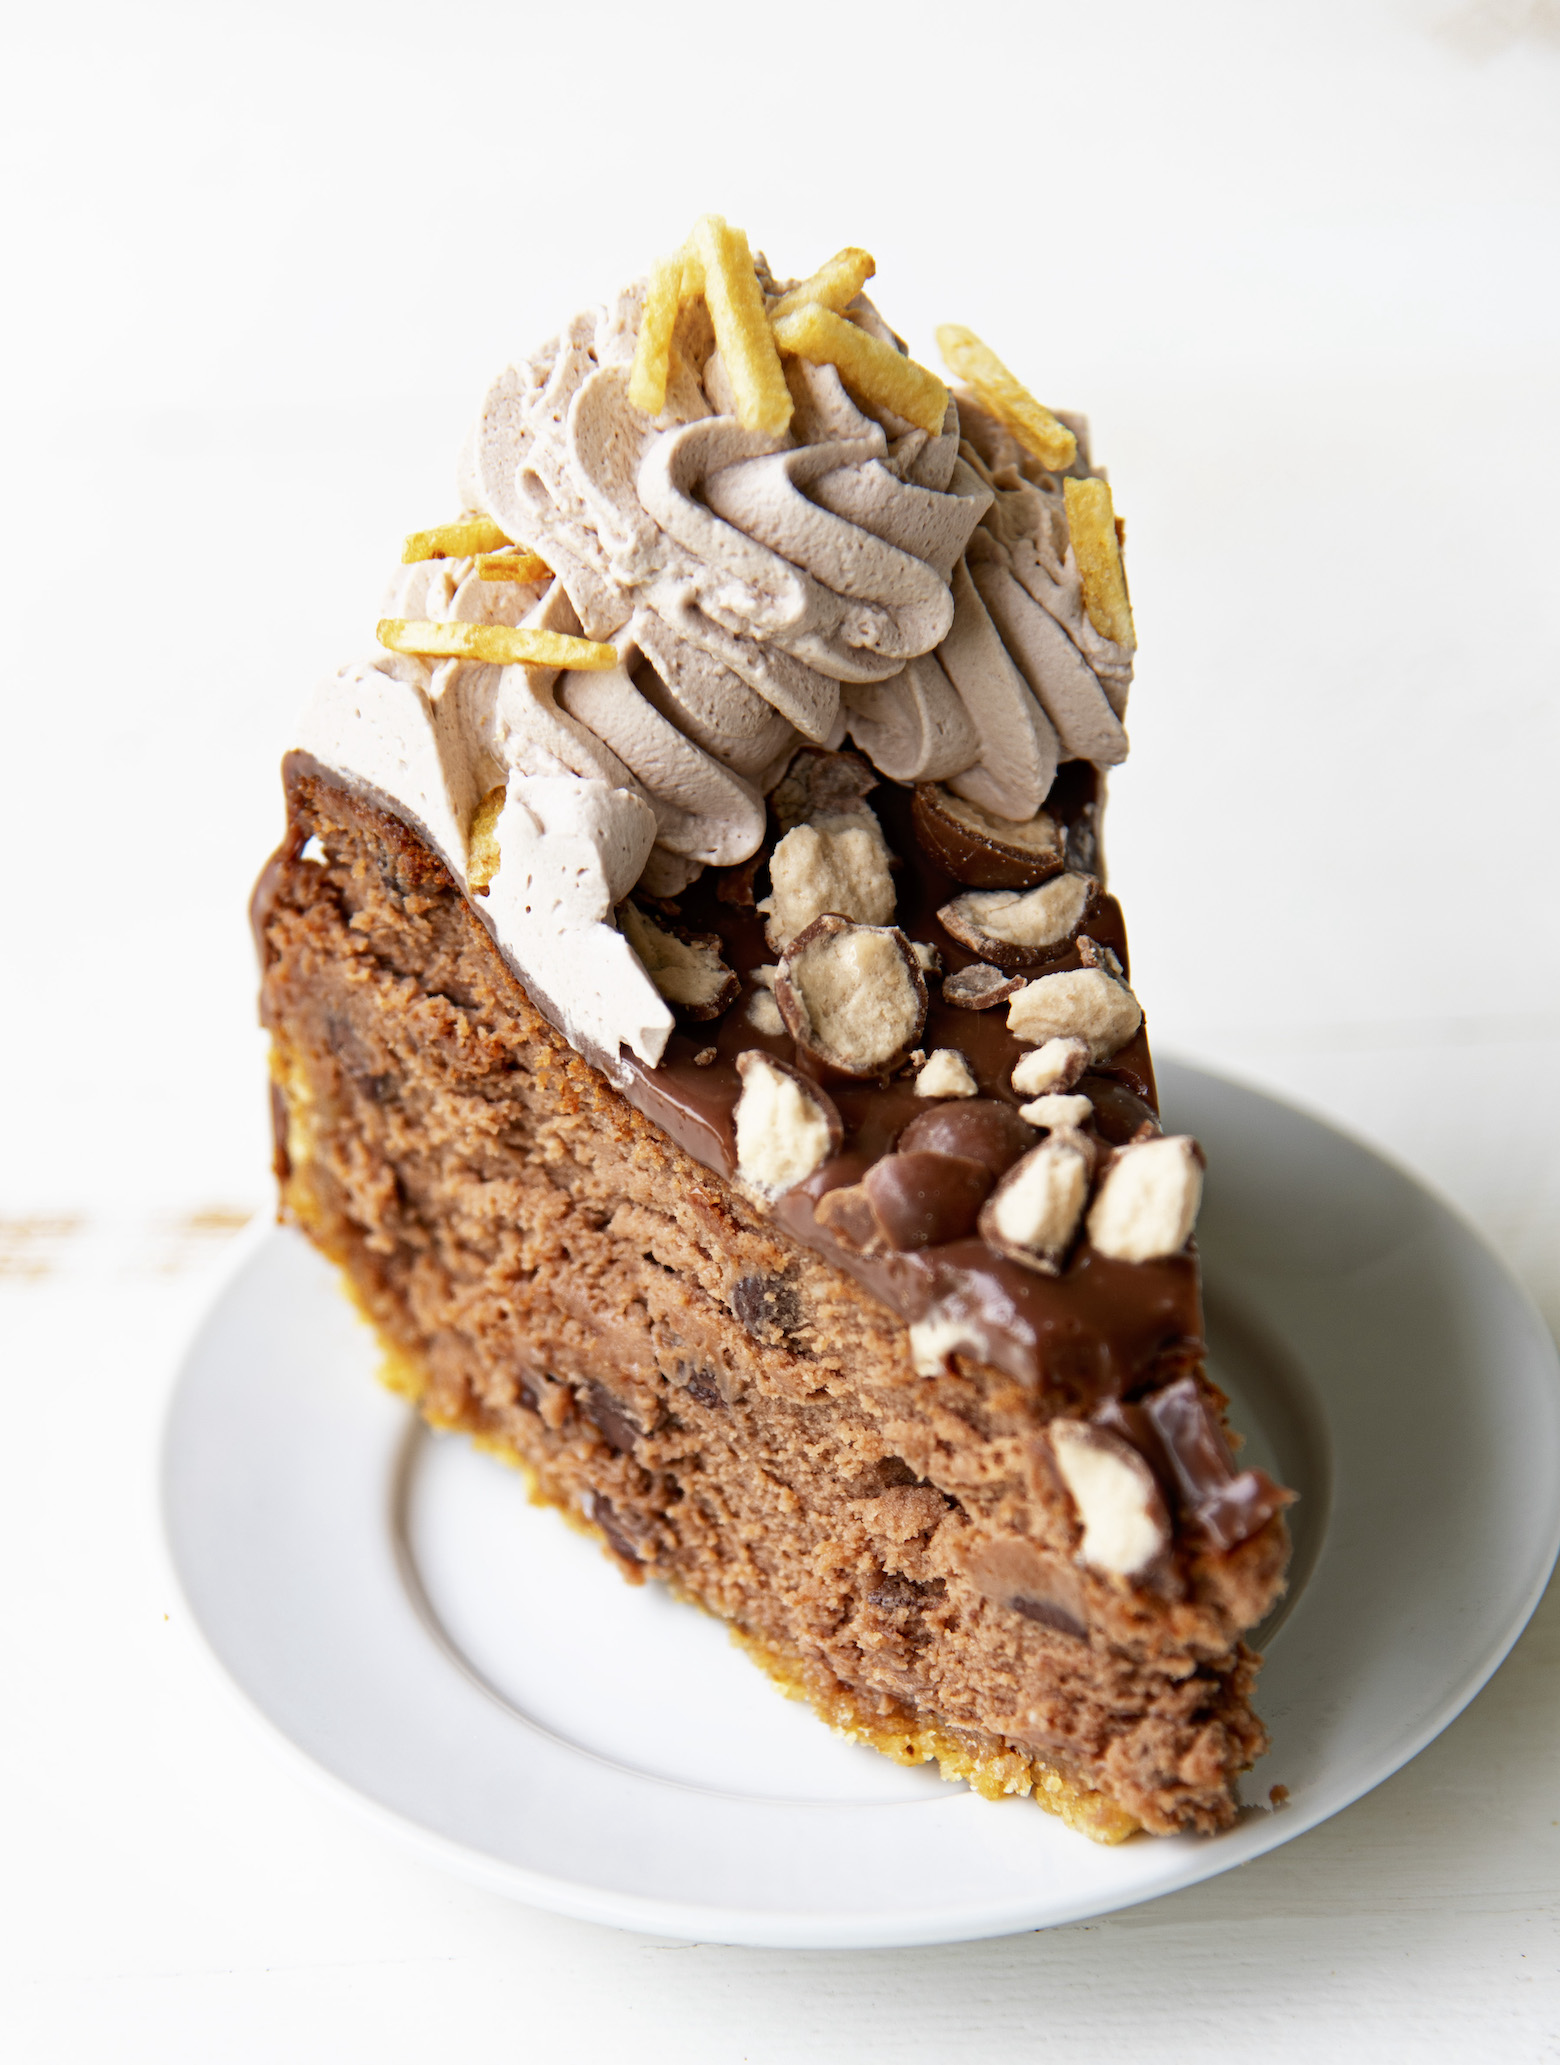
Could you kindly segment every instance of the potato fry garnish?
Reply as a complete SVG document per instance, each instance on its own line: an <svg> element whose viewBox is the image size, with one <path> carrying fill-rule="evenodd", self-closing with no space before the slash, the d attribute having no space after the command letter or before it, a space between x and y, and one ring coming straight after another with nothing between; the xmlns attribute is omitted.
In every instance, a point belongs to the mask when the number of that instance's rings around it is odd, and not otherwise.
<svg viewBox="0 0 1560 2065"><path fill-rule="evenodd" d="M811 303L773 324L775 339L782 351L811 362L835 364L845 382L865 399L896 414L934 436L941 432L949 398L948 390L936 376L833 311Z"/></svg>
<svg viewBox="0 0 1560 2065"><path fill-rule="evenodd" d="M1020 445L1050 471L1063 471L1074 463L1077 453L1076 436L1043 406L973 332L961 326L945 325L935 331L939 349L950 370L973 390L978 400L1011 432Z"/></svg>
<svg viewBox="0 0 1560 2065"><path fill-rule="evenodd" d="M876 272L875 261L869 253L857 247L845 247L812 275L780 298L769 311L771 323L782 320L810 303L835 311L843 310Z"/></svg>
<svg viewBox="0 0 1560 2065"><path fill-rule="evenodd" d="M551 577L551 569L541 557L523 548L516 548L508 552L477 555L474 572L479 580L491 582L535 583Z"/></svg>
<svg viewBox="0 0 1560 2065"><path fill-rule="evenodd" d="M743 428L777 435L788 427L793 407L745 233L729 227L720 216L706 215L696 224L690 243L691 254L703 271L703 295L713 324L716 341L734 392L736 420Z"/></svg>
<svg viewBox="0 0 1560 2065"><path fill-rule="evenodd" d="M619 656L612 645L548 631L455 621L380 620L376 633L379 643L393 651L430 658L457 658L498 665L518 664L576 671L607 671L619 665Z"/></svg>
<svg viewBox="0 0 1560 2065"><path fill-rule="evenodd" d="M1069 477L1062 483L1071 543L1079 571L1082 598L1089 621L1100 635L1125 646L1135 646L1135 631L1127 588L1111 489L1105 480L1094 478L1080 480Z"/></svg>
<svg viewBox="0 0 1560 2065"><path fill-rule="evenodd" d="M500 785L489 790L481 799L474 814L468 836L467 884L474 893L485 895L501 864L500 850L496 834L496 827L506 799L506 786Z"/></svg>
<svg viewBox="0 0 1560 2065"><path fill-rule="evenodd" d="M450 557L457 558L493 552L512 543L506 533L487 517L467 517L460 520L408 535L405 540L402 557L403 565Z"/></svg>
<svg viewBox="0 0 1560 2065"><path fill-rule="evenodd" d="M630 405L653 418L665 409L673 332L682 302L685 268L681 255L658 261L653 266L644 300L628 389Z"/></svg>

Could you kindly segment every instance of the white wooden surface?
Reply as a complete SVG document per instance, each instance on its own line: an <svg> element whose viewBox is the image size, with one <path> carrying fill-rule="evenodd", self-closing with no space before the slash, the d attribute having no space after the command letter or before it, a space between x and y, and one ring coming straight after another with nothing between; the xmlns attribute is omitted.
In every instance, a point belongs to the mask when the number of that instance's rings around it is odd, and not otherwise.
<svg viewBox="0 0 1560 2065"><path fill-rule="evenodd" d="M1156 1039L1304 1100L1386 1147L1462 1204L1560 1323L1560 998L1552 796L1560 760L1555 498L1560 12L1552 0L986 7L596 8L297 5L112 9L88 0L14 30L5 156L16 301L0 341L9 608L0 830L6 854L0 1269L3 1342L0 2048L26 2060L511 2058L866 2059L1517 2058L1560 2056L1560 1601L1553 1592L1503 1672L1446 1737L1349 1814L1235 1875L1105 1922L991 1945L879 1956L771 1955L619 1937L513 1908L412 1863L295 1783L212 1674L171 1596L156 1537L154 1451L173 1358L237 1224L264 1203L264 1128L242 901L279 823L274 764L310 677L363 644L399 532L448 512L453 449L488 372L715 205L797 271L849 240L876 249L884 304L922 352L938 319L974 323L1054 400L1088 405L1126 517L1144 657L1110 839Z"/></svg>

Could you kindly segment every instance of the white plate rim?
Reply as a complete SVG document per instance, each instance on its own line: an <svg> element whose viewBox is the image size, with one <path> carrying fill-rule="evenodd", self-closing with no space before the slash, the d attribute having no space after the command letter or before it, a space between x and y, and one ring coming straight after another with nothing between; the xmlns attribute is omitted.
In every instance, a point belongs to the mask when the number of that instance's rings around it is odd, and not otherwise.
<svg viewBox="0 0 1560 2065"><path fill-rule="evenodd" d="M1560 1497L1534 1532L1525 1579L1473 1661L1448 1682L1437 1705L1384 1752L1377 1767L1307 1803L1294 1803L1279 1811L1251 1810L1237 1827L1216 1838L1156 1841L1154 1850L1179 1857L1149 1885L1102 1898L1094 1892L1018 1910L1011 1902L877 1917L849 1911L780 1912L648 1897L494 1858L374 1799L301 1748L233 1674L197 1605L179 1555L170 1472L175 1421L205 1330L263 1251L276 1240L299 1238L261 1214L235 1244L202 1312L190 1327L171 1389L159 1460L162 1551L167 1577L185 1607L212 1677L261 1742L313 1791L441 1870L525 1905L606 1926L666 1938L778 1949L908 1948L980 1940L1083 1921L1165 1896L1265 1855L1343 1811L1410 1762L1466 1709L1504 1662L1545 1592L1560 1552ZM1547 1347L1548 1377L1560 1425L1560 1356L1533 1301L1485 1234L1414 1172L1333 1122L1224 1071L1205 1069L1168 1054L1160 1059L1161 1077L1193 1079L1256 1101L1366 1156L1413 1189L1502 1280L1503 1294Z"/></svg>

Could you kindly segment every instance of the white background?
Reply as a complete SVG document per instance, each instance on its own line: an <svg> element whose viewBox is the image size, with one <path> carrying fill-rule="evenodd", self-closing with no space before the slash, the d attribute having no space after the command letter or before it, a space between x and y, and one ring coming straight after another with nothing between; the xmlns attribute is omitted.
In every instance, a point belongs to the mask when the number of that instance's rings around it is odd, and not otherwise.
<svg viewBox="0 0 1560 2065"><path fill-rule="evenodd" d="M1560 346L1560 7L1555 0L1120 0L1094 5L638 4L78 5L9 25L3 157L11 302L0 340L7 609L0 832L6 862L0 1218L6 1692L0 1702L0 2043L26 2059L799 2058L1087 2057L1560 2057L1560 1607L1553 1595L1497 1682L1439 1745L1347 1816L1239 1874L1107 1922L989 1946L878 1956L776 1955L654 1944L537 1916L446 1881L348 1824L274 1767L204 1669L158 1564L152 1469L172 1358L229 1230L266 1203L264 1105L243 902L281 823L276 764L310 680L365 647L401 533L453 512L453 458L480 388L497 367L720 208L789 272L854 241L876 252L880 304L923 357L939 320L974 326L1053 404L1087 408L1125 520L1142 655L1109 839L1155 1041L1306 1101L1394 1152L1463 1206L1560 1322L1560 949L1554 831L1560 751L1556 362Z"/></svg>

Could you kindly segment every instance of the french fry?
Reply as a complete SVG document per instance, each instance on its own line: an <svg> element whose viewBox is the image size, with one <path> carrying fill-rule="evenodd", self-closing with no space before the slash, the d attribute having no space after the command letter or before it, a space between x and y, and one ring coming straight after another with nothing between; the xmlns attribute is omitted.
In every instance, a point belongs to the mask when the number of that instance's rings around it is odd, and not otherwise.
<svg viewBox="0 0 1560 2065"><path fill-rule="evenodd" d="M496 826L506 798L506 786L500 785L489 790L481 799L474 814L468 836L467 885L474 893L485 895L501 864L501 855L496 833Z"/></svg>
<svg viewBox="0 0 1560 2065"><path fill-rule="evenodd" d="M665 409L673 333L683 297L685 266L680 255L654 263L645 295L628 389L631 406L654 418Z"/></svg>
<svg viewBox="0 0 1560 2065"><path fill-rule="evenodd" d="M1049 470L1063 471L1074 463L1077 453L1076 436L1043 406L975 334L960 325L940 326L935 333L940 352L950 370L973 390L978 400L1005 425L1022 447Z"/></svg>
<svg viewBox="0 0 1560 2065"><path fill-rule="evenodd" d="M404 543L402 563L409 564L449 557L462 557L493 552L512 543L505 532L488 517L466 517L453 522L408 535Z"/></svg>
<svg viewBox="0 0 1560 2065"><path fill-rule="evenodd" d="M876 272L875 262L871 255L857 247L845 247L812 275L780 298L769 311L771 324L784 319L810 303L835 311L843 310Z"/></svg>
<svg viewBox="0 0 1560 2065"><path fill-rule="evenodd" d="M1136 640L1110 486L1105 480L1094 478L1080 480L1069 477L1062 482L1071 544L1079 571L1082 597L1086 614L1097 633L1121 645L1135 646Z"/></svg>
<svg viewBox="0 0 1560 2065"><path fill-rule="evenodd" d="M941 432L949 398L948 390L936 376L833 311L811 303L773 325L780 350L813 363L834 363L847 383L868 401L890 410L934 436Z"/></svg>
<svg viewBox="0 0 1560 2065"><path fill-rule="evenodd" d="M533 583L550 577L551 569L542 558L524 548L515 548L505 553L477 555L475 571L479 581Z"/></svg>
<svg viewBox="0 0 1560 2065"><path fill-rule="evenodd" d="M696 224L690 243L691 254L703 275L703 295L735 398L735 415L742 428L777 434L788 428L793 408L745 233L730 228L720 216L706 215Z"/></svg>
<svg viewBox="0 0 1560 2065"><path fill-rule="evenodd" d="M380 620L376 633L379 643L392 651L432 658L457 658L499 665L517 664L575 671L607 671L619 665L619 656L612 645L554 632L456 621Z"/></svg>

